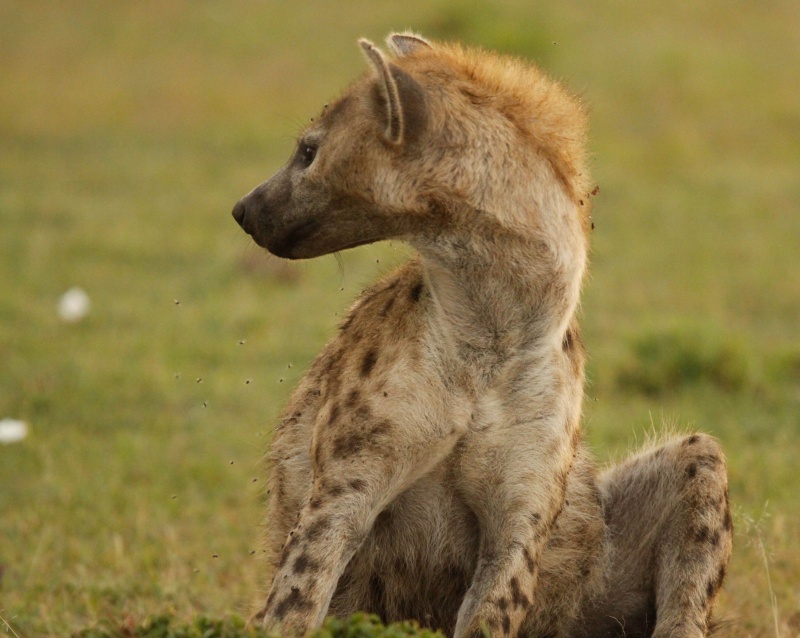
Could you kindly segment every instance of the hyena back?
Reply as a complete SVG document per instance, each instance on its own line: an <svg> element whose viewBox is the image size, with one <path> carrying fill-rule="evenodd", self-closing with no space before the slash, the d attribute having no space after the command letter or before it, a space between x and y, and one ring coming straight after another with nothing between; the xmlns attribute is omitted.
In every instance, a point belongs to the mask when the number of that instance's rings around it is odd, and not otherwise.
<svg viewBox="0 0 800 638"><path fill-rule="evenodd" d="M293 394L276 429L271 451L270 550L275 573L258 622L300 636L331 615L366 609L390 620L413 618L460 638L484 635L546 637L654 636L695 637L707 635L712 603L723 579L732 541L725 462L717 442L703 434L677 438L643 451L599 475L582 442L580 420L585 357L575 316L587 256L590 187L584 148L585 115L579 101L533 66L480 51L432 43L408 33L388 37L393 59L365 40L359 42L373 71L357 81L302 133L294 156L277 174L237 203L232 215L257 243L282 258L309 258L384 239L407 240L420 255L364 293Z"/></svg>

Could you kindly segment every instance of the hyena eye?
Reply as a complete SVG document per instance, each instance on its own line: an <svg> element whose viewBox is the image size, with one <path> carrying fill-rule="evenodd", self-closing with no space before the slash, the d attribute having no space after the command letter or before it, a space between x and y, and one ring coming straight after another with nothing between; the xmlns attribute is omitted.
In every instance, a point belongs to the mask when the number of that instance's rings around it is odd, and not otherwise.
<svg viewBox="0 0 800 638"><path fill-rule="evenodd" d="M307 144L302 144L300 148L300 154L303 165L306 167L310 166L313 162L316 156L317 151L317 147L313 145Z"/></svg>

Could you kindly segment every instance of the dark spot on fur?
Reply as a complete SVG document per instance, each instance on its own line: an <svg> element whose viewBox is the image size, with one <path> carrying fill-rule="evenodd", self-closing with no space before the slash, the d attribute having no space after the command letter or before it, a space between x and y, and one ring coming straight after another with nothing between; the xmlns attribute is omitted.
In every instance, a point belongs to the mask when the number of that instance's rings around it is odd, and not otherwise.
<svg viewBox="0 0 800 638"><path fill-rule="evenodd" d="M349 481L349 486L354 490L360 492L364 491L368 485L366 481L362 479L354 479Z"/></svg>
<svg viewBox="0 0 800 638"><path fill-rule="evenodd" d="M693 463L686 468L686 476L689 478L693 478L696 476L697 472L697 465Z"/></svg>
<svg viewBox="0 0 800 638"><path fill-rule="evenodd" d="M534 527L538 527L539 524L541 520L541 515L538 513L532 513L531 512L530 517L532 524Z"/></svg>
<svg viewBox="0 0 800 638"><path fill-rule="evenodd" d="M358 403L360 396L360 392L356 389L352 389L348 394L347 398L345 402L346 407L353 408Z"/></svg>
<svg viewBox="0 0 800 638"><path fill-rule="evenodd" d="M299 535L292 531L284 549L284 554L286 554L290 551L299 543L300 539Z"/></svg>
<svg viewBox="0 0 800 638"><path fill-rule="evenodd" d="M315 497L314 497L309 501L309 505L310 509L315 510L320 508L323 502L321 498L322 497L317 496Z"/></svg>
<svg viewBox="0 0 800 638"><path fill-rule="evenodd" d="M694 536L694 540L699 543L704 543L709 541L710 535L710 529L706 526L702 526L696 531Z"/></svg>
<svg viewBox="0 0 800 638"><path fill-rule="evenodd" d="M328 424L329 427L334 425L337 420L339 415L340 409L338 404L334 404L331 409Z"/></svg>
<svg viewBox="0 0 800 638"><path fill-rule="evenodd" d="M534 573L536 566L534 561L527 547L523 547L523 556L525 560L528 569L530 573Z"/></svg>
<svg viewBox="0 0 800 638"><path fill-rule="evenodd" d="M522 592L520 588L518 579L516 577L511 579L510 584L512 592L512 601L516 609L520 607L526 609L530 606L531 602Z"/></svg>
<svg viewBox="0 0 800 638"><path fill-rule="evenodd" d="M503 611L507 610L508 605L508 601L505 597L501 597L497 602L497 606Z"/></svg>
<svg viewBox="0 0 800 638"><path fill-rule="evenodd" d="M386 317L392 308L395 302L395 296L390 296L386 302L380 313L381 317Z"/></svg>
<svg viewBox="0 0 800 638"><path fill-rule="evenodd" d="M292 569L295 574L302 574L308 571L317 571L319 568L319 564L315 561L309 558L307 554L303 552L295 561Z"/></svg>
<svg viewBox="0 0 800 638"><path fill-rule="evenodd" d="M726 502L726 508L724 518L724 528L727 532L731 532L733 528L733 523L730 509Z"/></svg>
<svg viewBox="0 0 800 638"><path fill-rule="evenodd" d="M336 497L340 496L346 492L345 488L340 484L336 483L332 483L326 486L326 490L327 494L332 497Z"/></svg>
<svg viewBox="0 0 800 638"><path fill-rule="evenodd" d="M340 324L339 328L340 332L344 332L348 330L352 324L354 320L355 314L351 314Z"/></svg>
<svg viewBox="0 0 800 638"><path fill-rule="evenodd" d="M335 438L333 442L333 448L332 453L334 458L341 459L358 454L364 447L366 443L366 436L360 432L351 432Z"/></svg>
<svg viewBox="0 0 800 638"><path fill-rule="evenodd" d="M306 536L309 541L313 541L322 536L322 534L330 528L331 522L329 518L323 517L318 519L309 525L306 531Z"/></svg>
<svg viewBox="0 0 800 638"><path fill-rule="evenodd" d="M421 296L424 287L422 282L420 281L413 286L410 292L410 297L413 302L418 302Z"/></svg>
<svg viewBox="0 0 800 638"><path fill-rule="evenodd" d="M699 439L699 436L695 434L691 436L684 440L683 444L685 445L683 446L689 446L697 443Z"/></svg>
<svg viewBox="0 0 800 638"><path fill-rule="evenodd" d="M274 601L276 593L276 591L272 591L269 595L267 599L266 604L269 605ZM266 609L265 609L260 613L262 617L266 614Z"/></svg>
<svg viewBox="0 0 800 638"><path fill-rule="evenodd" d="M383 435L387 434L393 430L394 426L391 421L385 419L380 421L372 428L371 433L372 436L377 435Z"/></svg>
<svg viewBox="0 0 800 638"><path fill-rule="evenodd" d="M372 371L376 364L377 360L377 353L374 349L370 349L365 355L362 361L361 366L360 373L362 378L368 376Z"/></svg>
<svg viewBox="0 0 800 638"><path fill-rule="evenodd" d="M315 466L319 468L322 466L322 446L317 445L314 450L314 454L313 454Z"/></svg>
<svg viewBox="0 0 800 638"><path fill-rule="evenodd" d="M699 543L708 544L715 546L719 544L720 535L719 531L714 531L713 534L707 526L701 526L695 533L694 540Z"/></svg>
<svg viewBox="0 0 800 638"><path fill-rule="evenodd" d="M562 341L562 348L564 351L568 351L572 349L574 345L573 336L572 331L568 329L566 332Z"/></svg>
<svg viewBox="0 0 800 638"><path fill-rule="evenodd" d="M493 616L488 619L487 624L488 628L494 631L495 631L499 628L500 624L500 622L497 617Z"/></svg>
<svg viewBox="0 0 800 638"><path fill-rule="evenodd" d="M356 455L363 451L367 446L375 443L376 437L384 436L390 432L394 426L391 421L384 419L379 421L366 432L360 431L350 432L337 437L333 441L333 449L332 453L335 458L341 459ZM372 418L372 414L368 407L362 406L357 412L357 417L359 420L368 421Z"/></svg>
<svg viewBox="0 0 800 638"><path fill-rule="evenodd" d="M503 614L502 623L503 631L507 636L510 632L511 625L510 621L510 618L508 614Z"/></svg>
<svg viewBox="0 0 800 638"><path fill-rule="evenodd" d="M292 542L293 538L289 542L284 549L281 554L280 560L278 564L279 568L284 567L288 559L289 553L289 549Z"/></svg>
<svg viewBox="0 0 800 638"><path fill-rule="evenodd" d="M285 495L284 476L280 466L276 466L274 476L273 475L274 486L278 499L281 502L285 500Z"/></svg>
<svg viewBox="0 0 800 638"><path fill-rule="evenodd" d="M716 582L716 586L717 588L721 587L725 579L726 575L726 564L723 563L720 567L718 571Z"/></svg>
<svg viewBox="0 0 800 638"><path fill-rule="evenodd" d="M310 610L313 606L310 600L301 593L298 587L292 587L289 594L276 606L274 613L275 617L282 620L290 610L294 610L302 612Z"/></svg>

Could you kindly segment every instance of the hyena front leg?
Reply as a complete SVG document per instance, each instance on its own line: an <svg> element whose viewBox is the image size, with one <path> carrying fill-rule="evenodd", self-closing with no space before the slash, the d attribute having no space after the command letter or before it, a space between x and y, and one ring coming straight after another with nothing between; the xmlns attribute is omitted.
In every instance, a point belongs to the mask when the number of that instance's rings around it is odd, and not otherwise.
<svg viewBox="0 0 800 638"><path fill-rule="evenodd" d="M515 636L533 605L539 569L539 560L554 523L564 504L565 489L577 438L571 430L578 428L577 419L569 419L562 403L555 402L554 412L545 414L541 405L528 411L528 415L539 413L539 419L517 419L513 411L506 411L506 418L482 431L471 434L455 452L462 455L459 487L478 518L480 529L480 545L478 563L470 588L459 611L455 633L456 638L481 637L486 629L494 636Z"/></svg>
<svg viewBox="0 0 800 638"><path fill-rule="evenodd" d="M708 635L713 602L724 579L732 545L732 524L728 500L726 463L720 446L711 436L695 434L674 439L659 447L636 455L604 473L599 479L611 545L607 600L595 601L596 608L583 616L590 621L585 635L619 635L610 630L624 626L627 635L650 635L654 638L700 638ZM594 633L604 624L609 627L609 634Z"/></svg>
<svg viewBox="0 0 800 638"><path fill-rule="evenodd" d="M321 411L320 418L326 428L316 436L312 448L313 483L310 495L299 511L296 523L288 534L263 611L258 616L265 627L279 630L286 635L302 635L323 621L340 578L349 562L369 533L375 520L387 505L449 453L464 429L450 423L444 432L439 424L423 423L412 429L406 429L373 411L355 408L350 416L328 407ZM331 419L332 412L340 414L342 418ZM368 418L358 418L366 413L371 413Z"/></svg>

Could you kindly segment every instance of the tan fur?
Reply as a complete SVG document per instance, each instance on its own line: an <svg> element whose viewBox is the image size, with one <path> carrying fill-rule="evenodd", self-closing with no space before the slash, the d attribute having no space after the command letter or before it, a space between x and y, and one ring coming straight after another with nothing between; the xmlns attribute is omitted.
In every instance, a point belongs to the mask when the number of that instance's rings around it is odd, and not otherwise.
<svg viewBox="0 0 800 638"><path fill-rule="evenodd" d="M391 621L411 617L460 638L482 635L548 637L652 636L695 637L707 635L712 602L722 582L732 543L724 458L716 441L703 435L675 437L599 474L580 437L584 353L575 316L587 255L589 177L585 164L585 115L580 102L533 66L489 53L429 42L411 34L396 34L387 40L396 57L389 60L371 42L360 43L374 71L357 81L301 135L296 154L284 168L238 203L233 215L256 242L282 257L307 258L386 238L406 239L420 252L416 258L365 292L295 391L276 430L271 451L270 550L274 572L266 603L256 618L266 626L302 635L326 617L365 609Z"/></svg>

